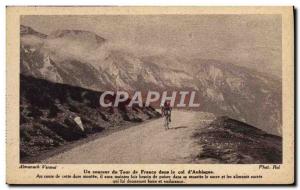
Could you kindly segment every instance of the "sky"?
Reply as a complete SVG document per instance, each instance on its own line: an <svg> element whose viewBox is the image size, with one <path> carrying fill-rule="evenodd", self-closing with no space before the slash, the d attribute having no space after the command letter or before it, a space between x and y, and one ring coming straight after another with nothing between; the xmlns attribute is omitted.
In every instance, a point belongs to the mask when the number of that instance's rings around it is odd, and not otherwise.
<svg viewBox="0 0 300 190"><path fill-rule="evenodd" d="M215 59L220 61L232 63L258 70L259 69L266 71L274 75L281 76L281 15L266 15L140 15L136 16L132 15L118 15L72 16L23 16L21 19L21 24L31 27L37 31L48 34L56 30L68 29L85 30L93 32L113 43L128 44L134 44L138 47L151 47L150 50L161 52L169 52L174 55L189 58Z"/></svg>

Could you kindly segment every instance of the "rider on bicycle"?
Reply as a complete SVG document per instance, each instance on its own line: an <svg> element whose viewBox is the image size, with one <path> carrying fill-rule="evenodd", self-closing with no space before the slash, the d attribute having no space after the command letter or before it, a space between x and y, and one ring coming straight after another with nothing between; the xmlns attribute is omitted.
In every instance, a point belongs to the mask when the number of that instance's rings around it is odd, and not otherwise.
<svg viewBox="0 0 300 190"><path fill-rule="evenodd" d="M168 110L169 114L169 122L171 122L171 112L172 108L170 104L170 101L165 101L164 104L161 105L161 110L163 115L165 115L165 114Z"/></svg>

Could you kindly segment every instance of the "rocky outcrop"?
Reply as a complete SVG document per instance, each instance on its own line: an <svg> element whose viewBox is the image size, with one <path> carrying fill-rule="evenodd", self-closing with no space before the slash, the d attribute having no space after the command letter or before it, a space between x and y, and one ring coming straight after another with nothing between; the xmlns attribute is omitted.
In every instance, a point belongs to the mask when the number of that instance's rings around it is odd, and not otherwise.
<svg viewBox="0 0 300 190"><path fill-rule="evenodd" d="M194 135L195 140L202 146L196 159L199 162L207 160L211 163L238 164L282 164L282 138L278 136L269 134L259 129L242 122L226 117L219 117L206 127L198 130Z"/></svg>
<svg viewBox="0 0 300 190"><path fill-rule="evenodd" d="M124 102L115 108L104 108L99 106L99 99L101 92L86 89L63 84L59 84L40 79L21 75L20 80L20 150L21 160L29 156L33 157L45 151L50 150L67 143L87 137L91 134L98 133L111 128L121 127L130 124L147 120L152 118L156 118L161 115L151 107L141 107L135 106L129 110Z"/></svg>

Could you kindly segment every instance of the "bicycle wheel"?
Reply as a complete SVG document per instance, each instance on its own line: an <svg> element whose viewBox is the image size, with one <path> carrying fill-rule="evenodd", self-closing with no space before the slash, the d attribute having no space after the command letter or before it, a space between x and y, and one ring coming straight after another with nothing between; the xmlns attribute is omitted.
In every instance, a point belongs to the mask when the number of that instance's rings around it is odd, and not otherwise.
<svg viewBox="0 0 300 190"><path fill-rule="evenodd" d="M166 129L169 129L169 115L166 115L165 119L166 125Z"/></svg>

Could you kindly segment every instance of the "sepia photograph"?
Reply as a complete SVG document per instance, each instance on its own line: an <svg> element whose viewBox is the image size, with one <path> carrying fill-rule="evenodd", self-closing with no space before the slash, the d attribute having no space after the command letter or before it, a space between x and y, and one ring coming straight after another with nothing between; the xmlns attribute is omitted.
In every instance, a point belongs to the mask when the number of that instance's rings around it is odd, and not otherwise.
<svg viewBox="0 0 300 190"><path fill-rule="evenodd" d="M282 162L282 143L281 134L282 128L281 61L281 15L246 15L128 16L21 16L20 35L20 160L47 163L83 164L94 163L137 163L212 163L261 164ZM102 94L106 104L100 105L100 98ZM70 148L70 144L79 141L83 141Z"/></svg>

